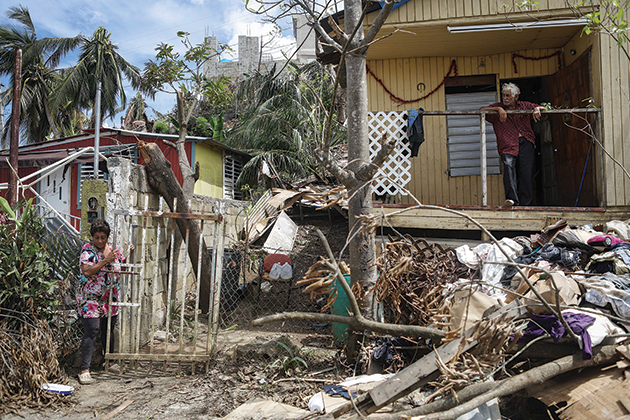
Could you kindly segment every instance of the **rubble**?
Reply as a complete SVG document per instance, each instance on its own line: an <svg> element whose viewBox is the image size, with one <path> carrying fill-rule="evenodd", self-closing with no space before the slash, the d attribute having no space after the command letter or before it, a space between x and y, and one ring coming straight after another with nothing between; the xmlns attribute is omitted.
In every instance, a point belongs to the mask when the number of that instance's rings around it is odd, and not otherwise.
<svg viewBox="0 0 630 420"><path fill-rule="evenodd" d="M410 341L420 359L402 369L405 360L386 336L369 347L372 360L383 359L383 351L395 352L385 357L385 368L396 366L397 375L351 401L340 405L327 413L333 417L354 418L376 412L418 389L424 390L422 405L416 409L397 413L390 418L456 418L494 399L513 394L539 384L538 390L531 395L551 395L543 384L560 374L589 366L603 365L612 370L630 368L627 349L623 344L630 336L630 244L628 240L630 221L613 221L594 230L592 226L574 227L560 221L529 237L506 238L472 248L465 245L456 249L446 248L407 236L390 239L378 263L379 279L375 287L377 297L384 307L385 323L425 327L444 332L444 337L422 338ZM607 396L601 393L598 407L616 402L618 415L628 415L630 402L625 396L630 385L630 370L613 375L616 394ZM580 409L568 409L558 401L571 398L570 388L564 388L563 393L555 389L553 398L541 398L551 412L557 411L559 418L611 418L601 410L586 408L591 416L576 416ZM314 278L324 286L329 286L334 272L317 271L328 261L314 268L302 284L311 283ZM590 377L577 374L571 382L575 389L591 381ZM312 287L306 292L319 293L320 289ZM569 405L580 406L575 398Z"/></svg>

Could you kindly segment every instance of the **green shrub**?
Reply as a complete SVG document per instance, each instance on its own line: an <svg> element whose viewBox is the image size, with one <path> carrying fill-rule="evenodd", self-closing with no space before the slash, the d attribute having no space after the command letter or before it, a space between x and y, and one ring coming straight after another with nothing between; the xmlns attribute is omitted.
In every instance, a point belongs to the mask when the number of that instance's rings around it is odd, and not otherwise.
<svg viewBox="0 0 630 420"><path fill-rule="evenodd" d="M46 231L43 220L37 213L36 209L32 204L32 200L20 205L15 210L10 208L6 200L0 196L0 207L4 212L9 223L0 224L0 307L19 312L28 312L48 319L56 303L51 297L56 281L50 277L50 265L46 251L41 244L41 240L45 235Z"/></svg>

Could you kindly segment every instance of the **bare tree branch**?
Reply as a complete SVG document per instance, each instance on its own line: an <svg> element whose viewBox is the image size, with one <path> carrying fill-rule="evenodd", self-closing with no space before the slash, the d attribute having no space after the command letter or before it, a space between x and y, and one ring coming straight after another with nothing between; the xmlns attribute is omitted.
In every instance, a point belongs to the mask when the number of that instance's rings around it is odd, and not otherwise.
<svg viewBox="0 0 630 420"><path fill-rule="evenodd" d="M314 152L317 158L319 159L323 166L345 186L349 189L358 182L356 178L352 172L342 168L333 160L330 154L321 149L317 148Z"/></svg>
<svg viewBox="0 0 630 420"><path fill-rule="evenodd" d="M386 133L383 133L381 140L381 149L377 153L371 163L361 166L355 173L356 178L361 181L365 181L369 180L371 181L374 176L394 149L396 145L396 140L392 139L388 140Z"/></svg>
<svg viewBox="0 0 630 420"><path fill-rule="evenodd" d="M435 340L439 340L445 336L445 333L439 330L420 326L411 325L389 324L369 320L361 316L344 316L316 313L292 312L287 312L266 316L252 321L252 326L259 326L273 322L280 322L288 320L298 319L322 322L332 322L345 324L357 331L361 331L366 330L381 334L385 334L394 336L417 337L427 338Z"/></svg>
<svg viewBox="0 0 630 420"><path fill-rule="evenodd" d="M372 24L367 33L362 41L362 46L367 47L376 36L379 31L389 15L395 4L395 1L391 0L385 2L385 6L381 9L373 24Z"/></svg>

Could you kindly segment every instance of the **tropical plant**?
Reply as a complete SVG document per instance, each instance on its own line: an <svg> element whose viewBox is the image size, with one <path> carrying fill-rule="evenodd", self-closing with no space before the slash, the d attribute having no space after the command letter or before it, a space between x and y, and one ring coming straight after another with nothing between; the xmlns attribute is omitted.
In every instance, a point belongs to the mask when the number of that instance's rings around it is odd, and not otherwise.
<svg viewBox="0 0 630 420"><path fill-rule="evenodd" d="M598 31L612 37L615 41L628 60L630 60L630 52L628 49L628 32L630 28L626 12L630 6L630 0L600 0L595 3L593 0L581 0L570 6L577 12L579 7L587 5L592 6L599 6L591 12L585 13L580 17L587 19L587 23L583 29L584 33L589 34L594 31ZM583 14L578 11L578 15Z"/></svg>
<svg viewBox="0 0 630 420"><path fill-rule="evenodd" d="M22 58L21 87L22 93L20 101L21 119L20 129L27 142L32 143L42 141L52 133L55 137L59 136L61 130L58 123L55 119L55 108L52 104L53 92L61 79L57 67L61 58L68 52L76 47L80 41L80 37L68 38L46 38L38 39L28 8L21 6L8 8L7 16L11 19L19 22L21 26L0 26L0 75L11 75L11 86L13 86L13 76L16 51L19 47L22 51ZM11 98L12 87L7 92L7 97ZM7 119L7 126L10 126L10 115ZM7 136L5 131L3 139Z"/></svg>
<svg viewBox="0 0 630 420"><path fill-rule="evenodd" d="M314 150L322 145L326 127L325 118L327 114L326 107L332 97L332 82L330 73L321 65L316 62L301 68L293 64L287 74L277 74L275 66L268 74L256 73L240 84L237 93L238 102L247 105L240 116L240 124L230 132L227 143L248 152L254 156L244 167L238 181L239 186L248 185L253 186L257 184L259 172L268 168L285 182L291 182L297 177L302 177L308 174L319 176L325 172L315 157ZM345 141L346 133L342 125L334 121L331 144L332 149Z"/></svg>
<svg viewBox="0 0 630 420"><path fill-rule="evenodd" d="M33 313L48 317L52 310L54 303L49 300L55 284L55 280L50 278L50 265L47 259L47 254L40 242L45 233L45 229L43 221L32 204L32 199L20 206L20 210L12 209L4 198L0 197L0 206L11 223L0 224L0 301L0 307L15 311Z"/></svg>
<svg viewBox="0 0 630 420"><path fill-rule="evenodd" d="M146 63L142 78L142 90L152 98L158 92L175 94L177 100L176 121L172 121L177 128L181 139L187 135L191 118L198 110L199 106L202 101L210 104L230 101L231 93L228 88L229 79L225 76L214 80L207 78L204 73L204 64L211 58L220 54L228 46L220 45L220 51L215 50L207 41L194 45L190 42L188 33L181 31L177 33L186 49L183 55L175 52L173 45L161 43L156 49L156 59ZM203 120L200 129L209 128L203 126Z"/></svg>
<svg viewBox="0 0 630 420"><path fill-rule="evenodd" d="M69 101L73 107L83 110L92 109L90 126L94 127L96 114L95 103L97 88L97 81L101 82L101 122L108 115L114 115L126 107L126 95L124 89L123 78L127 78L134 89L139 88L140 80L139 69L128 62L117 52L118 46L112 43L111 34L103 27L99 27L90 38L80 36L79 41L81 52L77 64L68 71L67 75L59 87L56 99L57 104Z"/></svg>
<svg viewBox="0 0 630 420"><path fill-rule="evenodd" d="M130 101L122 124L125 129L132 129L134 121L143 121L148 129L150 122L146 112L147 105L141 92L137 92L137 93Z"/></svg>
<svg viewBox="0 0 630 420"><path fill-rule="evenodd" d="M146 63L142 76L141 90L152 98L159 92L169 93L176 95L176 121L172 121L177 128L179 136L176 147L179 158L180 168L183 178L183 191L186 196L193 196L195 176L184 149L184 144L188 131L188 124L192 116L197 110L202 99L209 102L217 102L228 101L232 95L228 88L229 79L224 77L214 80L209 79L204 72L204 64L210 59L220 54L228 46L221 44L218 52L208 41L193 45L189 39L189 33L180 30L177 34L186 49L183 55L175 51L174 46L169 44L161 43L156 47L156 59Z"/></svg>

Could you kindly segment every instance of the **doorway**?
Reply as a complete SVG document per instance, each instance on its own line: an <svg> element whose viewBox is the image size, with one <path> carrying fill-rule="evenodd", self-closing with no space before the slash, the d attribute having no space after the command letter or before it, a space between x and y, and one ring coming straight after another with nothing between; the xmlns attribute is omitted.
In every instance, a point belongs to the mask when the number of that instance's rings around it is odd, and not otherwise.
<svg viewBox="0 0 630 420"><path fill-rule="evenodd" d="M583 126L585 121L579 117L569 114L550 116L551 127L551 134L553 141L553 158L557 175L561 182L557 191L557 205L575 207L598 207L595 159L594 154L595 150L591 140L582 132L570 127ZM570 65L545 78L545 84L548 98L554 107L567 108L585 108L588 103L588 99L592 98L591 63L591 53L590 48ZM594 124L595 114L588 114L589 123Z"/></svg>

